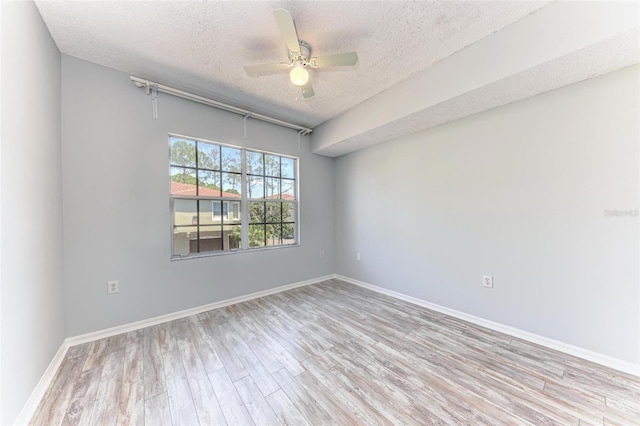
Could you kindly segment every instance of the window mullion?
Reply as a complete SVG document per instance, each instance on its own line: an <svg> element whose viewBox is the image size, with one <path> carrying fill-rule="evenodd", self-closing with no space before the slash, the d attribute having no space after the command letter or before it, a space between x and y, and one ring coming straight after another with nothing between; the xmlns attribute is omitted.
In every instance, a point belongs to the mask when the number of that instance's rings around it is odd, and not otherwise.
<svg viewBox="0 0 640 426"><path fill-rule="evenodd" d="M299 159L294 160L294 189L293 187L294 194L294 198L293 202L294 208L294 218L295 222L294 229L294 237L295 235L294 244L301 244L301 228L300 223L299 200L299 187L300 183L299 164Z"/></svg>
<svg viewBox="0 0 640 426"><path fill-rule="evenodd" d="M246 150L242 148L241 153L241 199L241 249L245 250L249 249L249 214L248 191L247 171L246 156Z"/></svg>
<svg viewBox="0 0 640 426"><path fill-rule="evenodd" d="M198 141L195 141L195 174L196 182L195 180L196 192L196 196L200 195L199 185L200 181L199 177L200 171L199 173L198 152ZM199 249L199 241L198 243L198 251Z"/></svg>
<svg viewBox="0 0 640 426"><path fill-rule="evenodd" d="M199 253L201 252L201 248L200 243L201 243L200 238L200 200L196 200L196 236L197 240L196 244L197 248L197 252Z"/></svg>

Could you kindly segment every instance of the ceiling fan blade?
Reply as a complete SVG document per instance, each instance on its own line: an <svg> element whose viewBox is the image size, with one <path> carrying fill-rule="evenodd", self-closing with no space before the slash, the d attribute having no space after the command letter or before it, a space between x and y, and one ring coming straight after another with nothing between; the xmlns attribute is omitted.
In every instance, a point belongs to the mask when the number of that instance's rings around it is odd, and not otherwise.
<svg viewBox="0 0 640 426"><path fill-rule="evenodd" d="M312 67L321 67L342 66L355 65L358 61L358 57L356 52L347 52L349 53L344 53L311 58L310 63Z"/></svg>
<svg viewBox="0 0 640 426"><path fill-rule="evenodd" d="M290 12L284 9L277 9L273 11L279 28L284 37L286 45L291 52L294 53L300 54L300 48L299 41L292 16Z"/></svg>
<svg viewBox="0 0 640 426"><path fill-rule="evenodd" d="M244 66L244 69L248 75L253 76L271 74L279 72L285 70L292 65L285 63L274 63L272 64L263 64Z"/></svg>
<svg viewBox="0 0 640 426"><path fill-rule="evenodd" d="M307 84L301 87L303 96L305 98L309 98L313 96L314 96L314 91L310 80Z"/></svg>

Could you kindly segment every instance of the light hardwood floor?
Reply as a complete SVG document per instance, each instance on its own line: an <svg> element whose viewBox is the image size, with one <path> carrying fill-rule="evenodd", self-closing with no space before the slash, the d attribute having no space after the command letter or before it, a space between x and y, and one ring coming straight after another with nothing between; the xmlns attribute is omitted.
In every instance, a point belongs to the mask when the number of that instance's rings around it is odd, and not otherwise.
<svg viewBox="0 0 640 426"><path fill-rule="evenodd" d="M499 425L503 424L624 425L640 424L640 379L498 333L408 303L335 280L319 283L70 348L55 378L36 411L32 425L72 424L77 425L204 425L219 424L242 425L322 425L337 424L387 425L408 424Z"/></svg>

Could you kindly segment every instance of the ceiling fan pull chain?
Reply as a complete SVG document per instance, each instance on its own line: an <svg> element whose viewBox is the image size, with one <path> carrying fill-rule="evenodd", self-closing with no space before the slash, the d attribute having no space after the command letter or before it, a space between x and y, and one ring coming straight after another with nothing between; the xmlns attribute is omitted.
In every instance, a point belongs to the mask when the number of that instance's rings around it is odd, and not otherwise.
<svg viewBox="0 0 640 426"><path fill-rule="evenodd" d="M158 116L157 101L157 95L158 87L155 83L153 86L152 84L152 111L153 119L157 121Z"/></svg>
<svg viewBox="0 0 640 426"><path fill-rule="evenodd" d="M252 114L251 113L247 113L244 117L243 119L244 131L244 138L247 139L247 123L248 117L249 119Z"/></svg>

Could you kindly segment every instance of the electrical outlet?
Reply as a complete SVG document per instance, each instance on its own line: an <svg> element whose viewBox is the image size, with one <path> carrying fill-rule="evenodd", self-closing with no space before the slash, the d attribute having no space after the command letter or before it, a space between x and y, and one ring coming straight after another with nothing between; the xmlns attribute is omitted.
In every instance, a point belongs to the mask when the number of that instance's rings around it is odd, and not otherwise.
<svg viewBox="0 0 640 426"><path fill-rule="evenodd" d="M493 288L493 276L487 275L483 275L483 286L487 288Z"/></svg>
<svg viewBox="0 0 640 426"><path fill-rule="evenodd" d="M361 254L359 253L358 252L356 256L358 261L362 260L361 259Z"/></svg>
<svg viewBox="0 0 640 426"><path fill-rule="evenodd" d="M322 249L319 254L320 258L323 258L324 256L324 252Z"/></svg>
<svg viewBox="0 0 640 426"><path fill-rule="evenodd" d="M114 294L119 292L119 281L115 280L117 281L109 281L108 284L108 294Z"/></svg>

